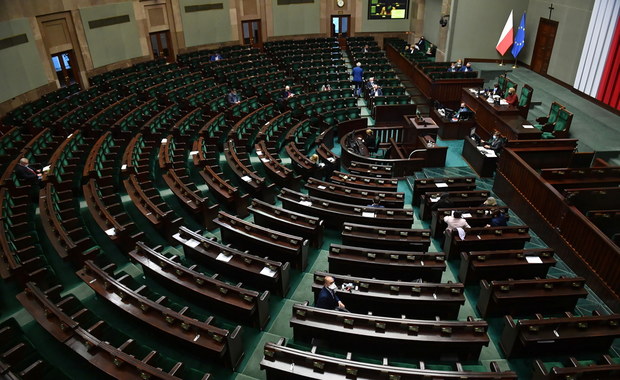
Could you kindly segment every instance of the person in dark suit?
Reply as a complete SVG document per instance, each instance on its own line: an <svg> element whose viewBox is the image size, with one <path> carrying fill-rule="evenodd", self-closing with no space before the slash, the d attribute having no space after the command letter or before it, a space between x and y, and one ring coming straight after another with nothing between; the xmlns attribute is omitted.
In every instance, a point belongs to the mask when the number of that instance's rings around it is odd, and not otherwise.
<svg viewBox="0 0 620 380"><path fill-rule="evenodd" d="M495 130L492 137L487 141L485 143L484 148L493 150L497 153L499 153L503 148L505 142L503 137L499 131Z"/></svg>
<svg viewBox="0 0 620 380"><path fill-rule="evenodd" d="M499 209L495 209L491 211L491 213L492 218L490 224L488 224L484 227L492 227L507 226L507 223L508 219L507 215L503 213Z"/></svg>
<svg viewBox="0 0 620 380"><path fill-rule="evenodd" d="M381 199L379 196L375 196L373 199L373 202L369 205L366 207L384 208L384 206L379 203L381 203Z"/></svg>
<svg viewBox="0 0 620 380"><path fill-rule="evenodd" d="M19 162L15 169L15 174L18 180L26 184L41 184L42 175L41 170L35 169L29 166L29 161L26 157L22 157Z"/></svg>
<svg viewBox="0 0 620 380"><path fill-rule="evenodd" d="M281 95L281 97L284 101L285 100L295 95L291 92L290 88L291 87L287 85Z"/></svg>
<svg viewBox="0 0 620 380"><path fill-rule="evenodd" d="M473 69L470 62L467 63L458 70L461 72L472 72L473 70Z"/></svg>
<svg viewBox="0 0 620 380"><path fill-rule="evenodd" d="M376 84L375 79L374 77L370 77L368 81L366 83L366 87L368 90L372 90L373 86Z"/></svg>
<svg viewBox="0 0 620 380"><path fill-rule="evenodd" d="M436 47L433 45L435 44L430 43L428 49L427 47L426 53L425 53L427 57L434 57L436 54Z"/></svg>
<svg viewBox="0 0 620 380"><path fill-rule="evenodd" d="M364 46L361 51L363 53L368 53L370 52L370 48L368 44L364 45Z"/></svg>
<svg viewBox="0 0 620 380"><path fill-rule="evenodd" d="M442 193L439 200L433 204L432 208L430 209L434 210L438 210L440 208L449 208L453 207L453 203L450 199L450 194L446 193Z"/></svg>
<svg viewBox="0 0 620 380"><path fill-rule="evenodd" d="M457 72L458 70L457 66L456 68L456 63L453 62L449 68L448 67L447 72Z"/></svg>
<svg viewBox="0 0 620 380"><path fill-rule="evenodd" d="M210 56L210 61L218 61L224 58L218 53L220 52L216 52Z"/></svg>
<svg viewBox="0 0 620 380"><path fill-rule="evenodd" d="M419 51L426 52L426 41L424 37L425 36L421 36L417 43L415 45L415 49Z"/></svg>
<svg viewBox="0 0 620 380"><path fill-rule="evenodd" d="M383 96L383 94L382 90L378 85L374 84L372 89L370 92L370 97L381 96Z"/></svg>
<svg viewBox="0 0 620 380"><path fill-rule="evenodd" d="M369 129L366 130L366 136L363 141L367 148L370 154L375 153L377 152L378 148L375 135L374 136L373 130L369 128Z"/></svg>
<svg viewBox="0 0 620 380"><path fill-rule="evenodd" d="M241 102L238 95L236 89L232 89L230 93L227 96L227 102L231 105L233 105Z"/></svg>
<svg viewBox="0 0 620 380"><path fill-rule="evenodd" d="M497 83L495 83L492 90L490 92L491 96L493 96L497 95L501 97L503 97L503 91L499 88L499 84Z"/></svg>
<svg viewBox="0 0 620 380"><path fill-rule="evenodd" d="M340 300L336 293L337 287L334 281L334 278L330 276L326 276L324 279L324 285L318 295L315 303L315 307L332 310L337 310L346 311L345 305Z"/></svg>

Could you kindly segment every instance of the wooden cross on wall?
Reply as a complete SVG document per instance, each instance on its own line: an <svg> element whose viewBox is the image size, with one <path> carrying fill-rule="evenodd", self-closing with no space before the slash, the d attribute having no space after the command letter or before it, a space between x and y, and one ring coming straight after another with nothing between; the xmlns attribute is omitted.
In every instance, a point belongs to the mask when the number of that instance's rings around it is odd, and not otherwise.
<svg viewBox="0 0 620 380"><path fill-rule="evenodd" d="M548 8L550 13L549 14L549 19L551 19L551 16L552 12L555 8L554 9L552 2L549 8L548 6Z"/></svg>

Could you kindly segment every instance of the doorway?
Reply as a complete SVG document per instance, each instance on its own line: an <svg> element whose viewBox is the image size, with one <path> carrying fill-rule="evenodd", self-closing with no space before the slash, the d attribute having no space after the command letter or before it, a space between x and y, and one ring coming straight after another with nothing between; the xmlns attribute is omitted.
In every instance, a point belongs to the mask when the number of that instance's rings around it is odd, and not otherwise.
<svg viewBox="0 0 620 380"><path fill-rule="evenodd" d="M161 32L150 33L150 43L152 52L154 59L158 59L162 58L169 62L173 62L173 58L169 51L171 51L169 43L170 40L169 31L163 31Z"/></svg>
<svg viewBox="0 0 620 380"><path fill-rule="evenodd" d="M75 56L72 50L63 52L50 55L51 57L52 63L60 85L60 87L67 87L75 83L80 83L77 73L76 61Z"/></svg>
<svg viewBox="0 0 620 380"><path fill-rule="evenodd" d="M331 25L331 37L336 37L345 38L349 36L350 15L336 15L331 17L332 20Z"/></svg>
<svg viewBox="0 0 620 380"><path fill-rule="evenodd" d="M557 33L558 23L559 22L548 19L540 18L531 64L531 70L543 75L547 73L555 39Z"/></svg>
<svg viewBox="0 0 620 380"><path fill-rule="evenodd" d="M248 21L242 21L243 40L243 44L258 48L262 48L261 27L261 20L250 20Z"/></svg>

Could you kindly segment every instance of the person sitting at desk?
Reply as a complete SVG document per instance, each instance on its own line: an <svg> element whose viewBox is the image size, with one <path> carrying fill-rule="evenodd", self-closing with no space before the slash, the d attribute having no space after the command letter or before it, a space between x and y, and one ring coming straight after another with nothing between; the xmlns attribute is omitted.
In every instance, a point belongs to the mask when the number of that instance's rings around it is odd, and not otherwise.
<svg viewBox="0 0 620 380"><path fill-rule="evenodd" d="M489 140L485 142L484 148L493 150L497 153L501 151L504 145L504 139L499 131L495 130L497 131L494 131L493 136Z"/></svg>
<svg viewBox="0 0 620 380"><path fill-rule="evenodd" d="M446 193L442 193L440 196L439 200L433 204L432 208L433 212L434 210L438 210L440 208L449 208L453 206L453 202L450 199L450 194Z"/></svg>
<svg viewBox="0 0 620 380"><path fill-rule="evenodd" d="M287 99L295 95L291 92L290 88L291 87L287 85L281 95L282 100L283 99Z"/></svg>
<svg viewBox="0 0 620 380"><path fill-rule="evenodd" d="M463 60L459 59L456 61L456 65L457 71L460 71L462 67L463 66L462 61Z"/></svg>
<svg viewBox="0 0 620 380"><path fill-rule="evenodd" d="M447 72L457 72L458 70L457 66L456 68L456 63L453 62L449 68L448 67Z"/></svg>
<svg viewBox="0 0 620 380"><path fill-rule="evenodd" d="M446 230L448 231L452 231L456 229L457 228L471 228L469 224L467 223L466 219L462 218L462 213L459 211L454 211L452 215L448 215L443 218L444 222L447 224Z"/></svg>
<svg viewBox="0 0 620 380"><path fill-rule="evenodd" d="M424 36L421 36L417 43L415 45L415 49L421 51L425 51L426 43Z"/></svg>
<svg viewBox="0 0 620 380"><path fill-rule="evenodd" d="M498 205L496 199L493 197L489 196L485 201L486 202L483 202L482 206L488 206L493 207Z"/></svg>
<svg viewBox="0 0 620 380"><path fill-rule="evenodd" d="M383 94L382 90L378 85L374 84L369 94L371 98L372 97L379 96L383 96Z"/></svg>
<svg viewBox="0 0 620 380"><path fill-rule="evenodd" d="M459 70L461 72L472 72L473 70L473 69L470 62L469 62L465 64L467 65L462 66Z"/></svg>
<svg viewBox="0 0 620 380"><path fill-rule="evenodd" d="M372 90L374 85L376 84L375 79L375 77L370 77L368 81L366 83L366 88L370 90Z"/></svg>
<svg viewBox="0 0 620 380"><path fill-rule="evenodd" d="M499 88L499 84L497 83L495 83L492 90L490 91L490 95L493 96L497 95L497 96L501 97L504 95L502 90Z"/></svg>
<svg viewBox="0 0 620 380"><path fill-rule="evenodd" d="M370 48L368 44L364 45L364 46L361 51L363 53L368 53L370 52Z"/></svg>
<svg viewBox="0 0 620 380"><path fill-rule="evenodd" d="M337 285L335 283L334 278L330 276L326 276L324 279L324 286L320 291L318 295L315 303L315 307L320 308L332 310L347 311L344 305L339 298L336 293L337 289Z"/></svg>
<svg viewBox="0 0 620 380"><path fill-rule="evenodd" d="M15 168L15 174L18 180L26 184L32 185L37 184L42 185L42 177L41 170L33 168L29 166L29 160L23 156L19 161L18 165Z"/></svg>
<svg viewBox="0 0 620 380"><path fill-rule="evenodd" d="M321 88L320 92L321 91L330 91L331 89L331 85L329 83L325 83Z"/></svg>
<svg viewBox="0 0 620 380"><path fill-rule="evenodd" d="M376 196L373 198L373 202L369 205L366 207L384 208L384 206L380 204L381 200L382 199L378 196Z"/></svg>
<svg viewBox="0 0 620 380"><path fill-rule="evenodd" d="M508 217L502 212L498 209L495 209L491 211L491 214L492 218L489 225L488 223L485 227L492 227L507 226Z"/></svg>
<svg viewBox="0 0 620 380"><path fill-rule="evenodd" d="M210 56L210 61L218 61L224 58L218 53L220 52L216 52Z"/></svg>
<svg viewBox="0 0 620 380"><path fill-rule="evenodd" d="M427 57L434 57L436 53L436 49L434 45L435 44L430 43L428 48L427 49L426 53L425 53Z"/></svg>
<svg viewBox="0 0 620 380"><path fill-rule="evenodd" d="M452 121L457 121L461 119L461 115L466 116L471 112L464 102L462 102L459 109L457 111L454 115L452 119Z"/></svg>
<svg viewBox="0 0 620 380"><path fill-rule="evenodd" d="M508 89L508 93L505 99L507 103L511 106L516 106L518 103L518 96L517 96L515 88L512 88L512 87Z"/></svg>
<svg viewBox="0 0 620 380"><path fill-rule="evenodd" d="M231 105L237 104L240 103L240 100L238 95L236 89L232 89L230 93L227 96L227 102Z"/></svg>

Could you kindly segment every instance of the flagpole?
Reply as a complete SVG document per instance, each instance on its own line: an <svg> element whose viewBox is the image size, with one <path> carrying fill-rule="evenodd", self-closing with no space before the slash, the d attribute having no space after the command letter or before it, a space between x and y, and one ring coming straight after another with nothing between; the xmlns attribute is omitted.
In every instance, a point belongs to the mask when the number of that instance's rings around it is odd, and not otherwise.
<svg viewBox="0 0 620 380"><path fill-rule="evenodd" d="M503 55L502 58L499 64L499 66L503 66L504 64L503 59Z"/></svg>
<svg viewBox="0 0 620 380"><path fill-rule="evenodd" d="M517 64L517 60L515 57L515 61L513 66L511 67L513 68L517 68L518 67Z"/></svg>

